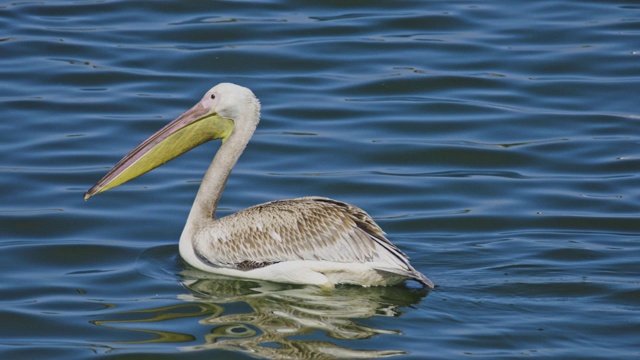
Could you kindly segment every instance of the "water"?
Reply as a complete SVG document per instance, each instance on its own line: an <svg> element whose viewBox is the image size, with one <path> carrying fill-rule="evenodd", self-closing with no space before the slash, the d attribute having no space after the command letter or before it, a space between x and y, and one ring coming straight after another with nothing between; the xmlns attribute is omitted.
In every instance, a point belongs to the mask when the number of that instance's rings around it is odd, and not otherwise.
<svg viewBox="0 0 640 360"><path fill-rule="evenodd" d="M638 176L640 157L638 98L640 91L640 8L635 1L491 2L463 1L272 2L136 1L26 1L0 4L0 190L0 320L0 357L10 359L272 358L395 357L405 359L491 358L573 358L630 359L640 357L640 237ZM201 177L218 144L210 143L135 181L84 202L81 195L136 144L196 102L206 90L222 80L251 87L263 103L263 122L233 173L222 200L221 216L264 201L310 195L330 196L365 208L438 288L427 295L412 286L364 289L343 286L328 294L309 288L211 278L193 273L177 256L177 241Z"/></svg>

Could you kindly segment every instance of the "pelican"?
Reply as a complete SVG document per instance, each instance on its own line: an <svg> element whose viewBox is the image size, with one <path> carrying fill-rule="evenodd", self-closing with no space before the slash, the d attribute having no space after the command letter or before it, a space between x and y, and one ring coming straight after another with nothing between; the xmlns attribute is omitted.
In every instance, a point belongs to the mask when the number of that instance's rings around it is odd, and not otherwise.
<svg viewBox="0 0 640 360"><path fill-rule="evenodd" d="M365 286L384 286L397 284L407 280L414 280L430 289L434 287L433 283L410 264L407 256L386 238L385 233L366 212L353 205L323 197L306 197L268 202L216 219L216 209L230 173L253 135L260 118L260 102L250 89L230 83L221 83L210 89L196 105L158 131L136 147L121 160L95 185L84 194L84 200L120 185L149 171L210 140L221 139L222 143L203 178L179 241L179 251L182 258L193 267L206 272L236 277L294 284L313 285L330 289L336 284L349 284Z"/></svg>

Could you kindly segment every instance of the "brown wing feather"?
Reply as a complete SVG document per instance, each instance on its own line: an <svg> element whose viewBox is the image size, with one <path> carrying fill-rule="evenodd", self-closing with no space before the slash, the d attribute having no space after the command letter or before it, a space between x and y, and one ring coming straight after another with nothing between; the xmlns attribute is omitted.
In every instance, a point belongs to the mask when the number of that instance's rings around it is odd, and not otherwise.
<svg viewBox="0 0 640 360"><path fill-rule="evenodd" d="M295 199L270 202L249 208L215 221L215 225L200 236L194 245L197 255L212 265L237 268L241 264L251 263L266 264L297 260L321 260L339 262L362 262L391 260L398 266L409 271L413 270L408 263L407 256L388 240L377 224L362 210L352 205L326 198L308 197Z"/></svg>

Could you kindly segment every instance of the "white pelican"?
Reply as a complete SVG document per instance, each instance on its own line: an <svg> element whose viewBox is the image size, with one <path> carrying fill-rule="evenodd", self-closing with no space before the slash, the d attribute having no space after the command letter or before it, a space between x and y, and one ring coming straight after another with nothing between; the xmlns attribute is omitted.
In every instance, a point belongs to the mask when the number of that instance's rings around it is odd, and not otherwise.
<svg viewBox="0 0 640 360"><path fill-rule="evenodd" d="M364 286L394 285L408 279L414 280L429 288L435 287L430 280L411 266L406 255L386 238L385 234L366 212L349 204L323 197L307 197L263 203L216 220L216 209L229 175L253 134L260 120L260 103L251 90L234 84L222 83L210 89L196 105L147 139L129 153L95 185L84 194L85 199L122 184L145 173L210 140L221 139L222 143L202 181L179 241L180 256L190 265L206 272L238 277L286 283L315 285L325 288L333 288L335 284L352 284Z"/></svg>

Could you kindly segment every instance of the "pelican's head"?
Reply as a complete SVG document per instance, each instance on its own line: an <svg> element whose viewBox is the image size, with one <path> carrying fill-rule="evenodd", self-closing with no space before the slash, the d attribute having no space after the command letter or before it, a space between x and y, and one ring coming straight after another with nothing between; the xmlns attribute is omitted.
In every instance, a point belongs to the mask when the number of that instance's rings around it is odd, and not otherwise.
<svg viewBox="0 0 640 360"><path fill-rule="evenodd" d="M220 139L224 142L232 133L234 129L255 129L259 120L260 105L252 91L247 88L229 83L221 83L210 89L196 105L155 133L135 148L121 160L95 185L85 193L84 197L86 201L92 196L120 185L145 173L210 140Z"/></svg>
<svg viewBox="0 0 640 360"><path fill-rule="evenodd" d="M257 122L251 123L252 120L259 120L260 104L258 100L250 89L231 83L220 83L209 90L204 96L200 103L209 99L215 103L209 105L214 107L215 112L221 117L234 120L241 119L248 122L255 127ZM243 117L246 114L249 114L253 116Z"/></svg>

